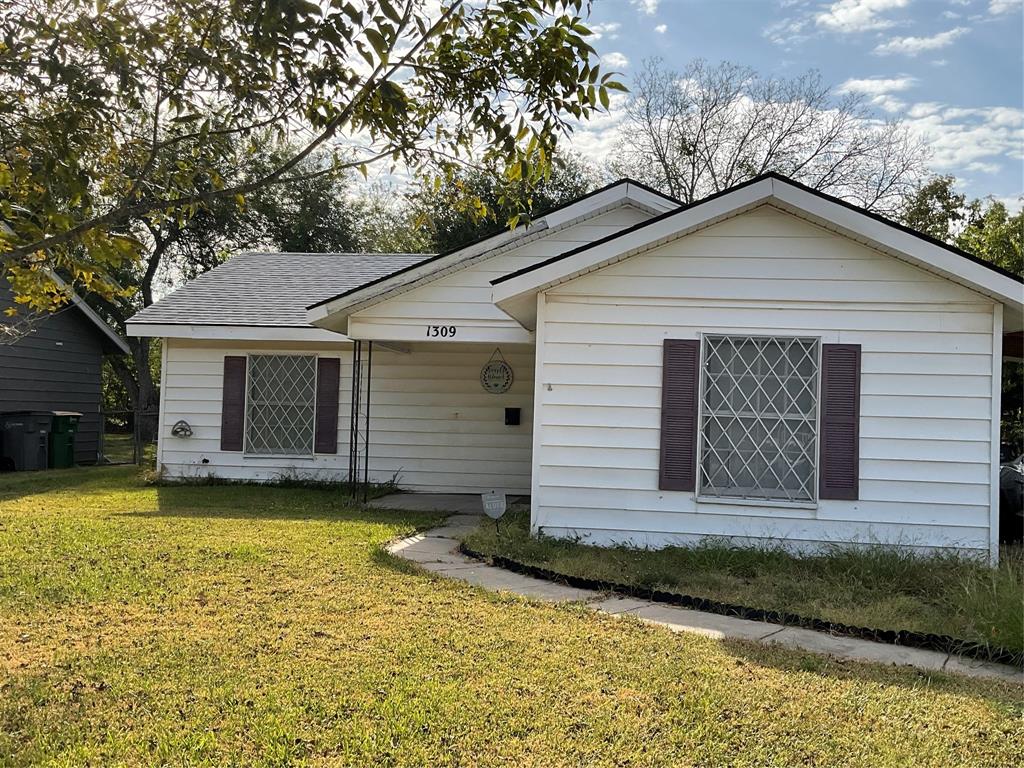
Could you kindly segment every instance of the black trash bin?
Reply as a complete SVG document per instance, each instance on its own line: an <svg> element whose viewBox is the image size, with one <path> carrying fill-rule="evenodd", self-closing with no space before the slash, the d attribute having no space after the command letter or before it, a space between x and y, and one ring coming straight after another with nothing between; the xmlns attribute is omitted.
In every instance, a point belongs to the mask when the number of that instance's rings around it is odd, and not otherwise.
<svg viewBox="0 0 1024 768"><path fill-rule="evenodd" d="M17 471L46 469L48 462L48 444L53 416L51 411L22 411L0 413L0 431L2 438L4 464Z"/></svg>

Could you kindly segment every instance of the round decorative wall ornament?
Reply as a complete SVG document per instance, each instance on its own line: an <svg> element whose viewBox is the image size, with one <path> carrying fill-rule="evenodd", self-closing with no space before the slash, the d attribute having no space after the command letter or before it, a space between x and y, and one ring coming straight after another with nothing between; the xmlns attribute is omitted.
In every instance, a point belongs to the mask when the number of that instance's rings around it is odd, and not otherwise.
<svg viewBox="0 0 1024 768"><path fill-rule="evenodd" d="M494 394L502 394L508 392L512 385L514 378L513 369L505 359L501 356L500 349L496 349L489 361L481 369L480 378L481 384L485 391Z"/></svg>

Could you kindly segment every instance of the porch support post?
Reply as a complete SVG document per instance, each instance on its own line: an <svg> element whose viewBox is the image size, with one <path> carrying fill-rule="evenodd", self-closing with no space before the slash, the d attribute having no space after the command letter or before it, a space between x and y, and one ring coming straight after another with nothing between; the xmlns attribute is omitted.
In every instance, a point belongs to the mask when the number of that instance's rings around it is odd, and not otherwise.
<svg viewBox="0 0 1024 768"><path fill-rule="evenodd" d="M361 373L361 364L362 342L356 339L353 343L351 389L350 403L349 456L348 483L350 495L355 496L357 488L359 468L359 420L362 378Z"/></svg>
<svg viewBox="0 0 1024 768"><path fill-rule="evenodd" d="M368 340L367 346L366 377L364 444L363 491L363 504L367 503L369 482L368 476L370 433L370 403L372 368L372 360L373 342Z"/></svg>

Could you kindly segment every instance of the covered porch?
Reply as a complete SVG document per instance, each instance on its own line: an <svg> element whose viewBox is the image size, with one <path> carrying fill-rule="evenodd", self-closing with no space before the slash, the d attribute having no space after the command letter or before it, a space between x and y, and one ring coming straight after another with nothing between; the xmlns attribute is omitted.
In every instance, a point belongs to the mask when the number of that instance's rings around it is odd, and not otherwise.
<svg viewBox="0 0 1024 768"><path fill-rule="evenodd" d="M402 509L419 503L415 508L480 511L480 492L500 489L512 497L530 494L534 382L534 347L529 344L499 344L481 342L431 341L414 342L389 340L353 339L349 412L340 416L348 421L349 478L359 484L390 483L417 496L415 501L406 493L401 494ZM495 368L508 373L507 381L494 374Z"/></svg>

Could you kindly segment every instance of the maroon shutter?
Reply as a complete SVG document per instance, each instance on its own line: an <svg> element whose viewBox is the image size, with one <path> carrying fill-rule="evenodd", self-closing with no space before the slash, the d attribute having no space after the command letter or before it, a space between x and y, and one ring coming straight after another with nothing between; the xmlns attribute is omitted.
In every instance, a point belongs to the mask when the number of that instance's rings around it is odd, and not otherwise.
<svg viewBox="0 0 1024 768"><path fill-rule="evenodd" d="M337 454L337 432L340 385L340 358L317 358L317 381L315 415L315 430L314 449L315 453L330 454Z"/></svg>
<svg viewBox="0 0 1024 768"><path fill-rule="evenodd" d="M247 358L243 356L225 356L224 361L221 433L220 449L224 451L241 451L243 447Z"/></svg>
<svg viewBox="0 0 1024 768"><path fill-rule="evenodd" d="M666 339L664 343L661 427L661 450L659 488L663 490L693 491L696 486L696 465L700 347L698 340Z"/></svg>
<svg viewBox="0 0 1024 768"><path fill-rule="evenodd" d="M822 348L821 385L821 432L819 497L823 499L857 500L859 496L859 417L861 346L853 344L823 344Z"/></svg>

